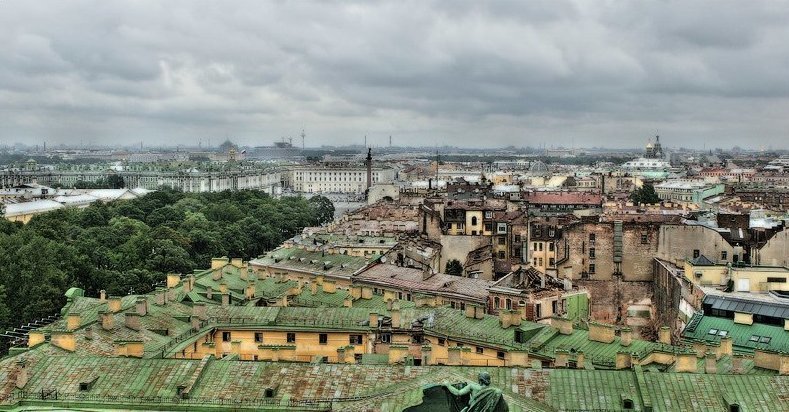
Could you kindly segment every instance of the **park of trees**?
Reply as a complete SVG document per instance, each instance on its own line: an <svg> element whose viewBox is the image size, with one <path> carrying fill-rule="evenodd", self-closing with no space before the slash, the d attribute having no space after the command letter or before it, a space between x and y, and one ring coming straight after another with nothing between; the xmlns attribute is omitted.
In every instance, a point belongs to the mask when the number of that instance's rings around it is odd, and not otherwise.
<svg viewBox="0 0 789 412"><path fill-rule="evenodd" d="M147 293L169 273L191 273L194 269L210 267L210 258L224 256L248 259L257 257L301 231L303 227L320 225L333 219L334 207L328 199L318 196L308 200L301 197L274 199L262 192L252 191L189 194L170 190L161 190L137 199L108 204L98 203L83 209L67 208L36 216L26 226L0 219L0 330L56 313L65 303L64 291L73 286L83 288L88 295L96 296L102 288L109 294Z"/></svg>

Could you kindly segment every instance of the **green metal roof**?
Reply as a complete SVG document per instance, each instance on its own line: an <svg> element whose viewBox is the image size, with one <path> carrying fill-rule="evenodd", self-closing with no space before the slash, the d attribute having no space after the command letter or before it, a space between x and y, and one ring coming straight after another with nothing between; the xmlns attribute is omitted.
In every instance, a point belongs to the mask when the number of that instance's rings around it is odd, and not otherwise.
<svg viewBox="0 0 789 412"><path fill-rule="evenodd" d="M732 319L704 315L697 313L691 320L682 334L683 339L689 342L696 341L702 341L714 344L719 344L721 337L721 331L725 331L726 335L732 338L735 352L752 353L754 349L765 349L776 351L789 352L789 332L782 327L757 323L750 325L734 323Z"/></svg>

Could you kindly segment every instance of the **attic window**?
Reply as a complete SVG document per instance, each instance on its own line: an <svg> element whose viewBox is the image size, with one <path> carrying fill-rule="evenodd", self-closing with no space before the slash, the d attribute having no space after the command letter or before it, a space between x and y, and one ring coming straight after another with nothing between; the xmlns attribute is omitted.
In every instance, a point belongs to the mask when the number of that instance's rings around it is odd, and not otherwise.
<svg viewBox="0 0 789 412"><path fill-rule="evenodd" d="M718 330L716 329L710 329L708 332L709 335L716 335L718 332Z"/></svg>
<svg viewBox="0 0 789 412"><path fill-rule="evenodd" d="M771 342L771 337L763 336L762 336L759 341L759 343L769 344L770 340Z"/></svg>
<svg viewBox="0 0 789 412"><path fill-rule="evenodd" d="M79 391L83 392L91 390L98 378L99 377L94 377L94 378L88 381L79 383Z"/></svg>
<svg viewBox="0 0 789 412"><path fill-rule="evenodd" d="M759 342L760 338L760 336L756 335L752 335L749 339L749 341L754 342Z"/></svg>
<svg viewBox="0 0 789 412"><path fill-rule="evenodd" d="M723 337L727 336L728 332L729 331L724 330L720 330L718 333L718 336Z"/></svg>
<svg viewBox="0 0 789 412"><path fill-rule="evenodd" d="M634 408L634 404L633 400L629 399L623 399L622 404L623 409L627 410L631 410Z"/></svg>

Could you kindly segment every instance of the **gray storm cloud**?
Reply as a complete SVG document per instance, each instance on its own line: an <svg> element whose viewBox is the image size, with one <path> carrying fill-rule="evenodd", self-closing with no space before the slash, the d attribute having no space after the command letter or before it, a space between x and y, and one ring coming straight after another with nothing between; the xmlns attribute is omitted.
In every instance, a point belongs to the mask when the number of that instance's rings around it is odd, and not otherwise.
<svg viewBox="0 0 789 412"><path fill-rule="evenodd" d="M400 145L521 146L559 145L637 147L658 129L669 146L787 148L789 121L789 2L677 2L553 1L539 2L325 1L215 2L199 1L44 1L0 0L0 143L54 143L192 143L229 136L240 143L261 145L308 130L308 145L361 143L365 134L373 144L387 144L389 134Z"/></svg>

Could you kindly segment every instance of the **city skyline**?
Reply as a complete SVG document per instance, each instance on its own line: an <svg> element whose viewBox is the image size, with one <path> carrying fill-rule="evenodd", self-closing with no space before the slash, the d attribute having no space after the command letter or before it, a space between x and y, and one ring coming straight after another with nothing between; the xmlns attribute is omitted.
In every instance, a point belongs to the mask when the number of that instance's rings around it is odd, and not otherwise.
<svg viewBox="0 0 789 412"><path fill-rule="evenodd" d="M206 136L227 136L242 145L266 145L292 135L297 143L302 128L313 138L308 146L361 144L365 136L385 147L391 134L397 146L524 147L542 146L634 148L659 132L669 146L695 148L733 147L785 149L789 92L784 78L789 60L789 48L780 41L788 35L784 22L789 15L787 3L758 3L744 9L733 4L669 2L645 6L620 3L601 5L572 1L541 4L454 2L450 7L434 2L336 2L234 3L168 2L167 7L155 2L36 2L6 1L0 4L0 39L8 46L0 61L0 141L58 144L92 141L96 144L195 144Z"/></svg>

